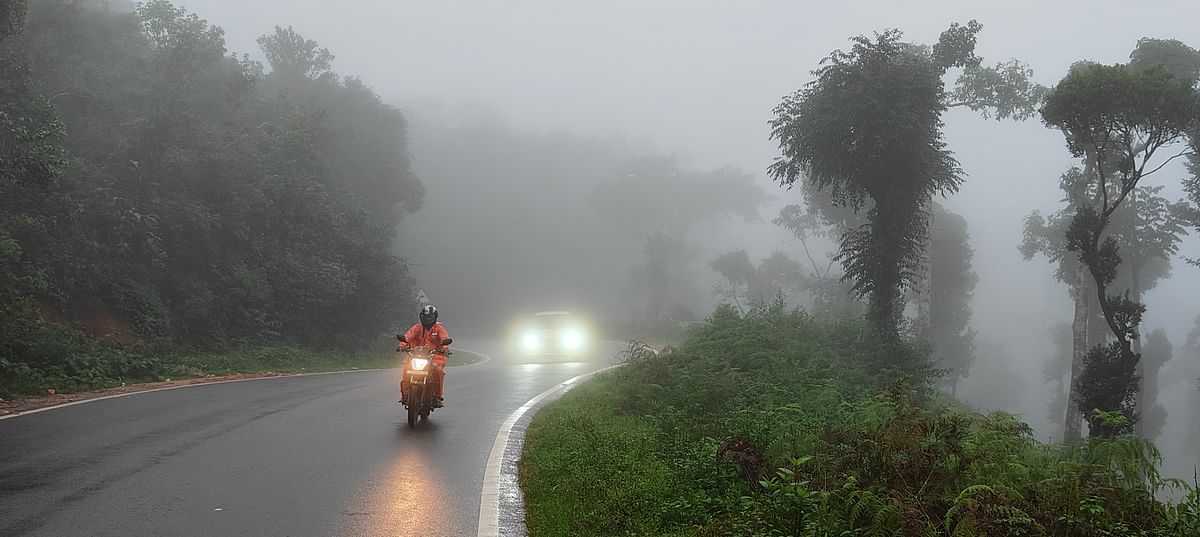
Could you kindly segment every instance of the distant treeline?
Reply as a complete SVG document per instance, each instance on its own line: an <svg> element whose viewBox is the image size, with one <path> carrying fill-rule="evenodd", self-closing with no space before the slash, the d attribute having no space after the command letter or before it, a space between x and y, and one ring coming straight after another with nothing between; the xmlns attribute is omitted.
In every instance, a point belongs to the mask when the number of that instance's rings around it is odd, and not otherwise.
<svg viewBox="0 0 1200 537"><path fill-rule="evenodd" d="M404 117L359 80L334 74L329 51L289 29L278 28L259 40L267 65L228 52L221 29L167 2L153 1L122 9L91 1L43 0L0 3L0 368L51 366L83 351L57 340L79 342L79 332L181 348L205 349L274 342L320 347L354 348L394 327L413 307L413 284L405 263L390 252L402 215L420 208L424 186L410 173Z"/></svg>

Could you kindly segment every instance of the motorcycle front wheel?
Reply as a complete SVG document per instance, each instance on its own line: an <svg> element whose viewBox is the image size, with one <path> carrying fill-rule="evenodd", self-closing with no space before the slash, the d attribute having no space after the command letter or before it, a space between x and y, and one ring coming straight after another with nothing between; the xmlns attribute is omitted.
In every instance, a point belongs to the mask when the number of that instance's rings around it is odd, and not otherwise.
<svg viewBox="0 0 1200 537"><path fill-rule="evenodd" d="M419 385L410 385L408 398L409 404L407 408L407 422L409 427L415 427L419 417L421 403L424 399L423 386Z"/></svg>

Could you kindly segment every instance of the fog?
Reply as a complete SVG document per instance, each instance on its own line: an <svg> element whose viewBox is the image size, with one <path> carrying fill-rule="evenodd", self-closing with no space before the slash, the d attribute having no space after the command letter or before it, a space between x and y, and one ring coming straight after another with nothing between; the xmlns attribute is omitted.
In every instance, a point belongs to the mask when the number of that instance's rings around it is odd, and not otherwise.
<svg viewBox="0 0 1200 537"><path fill-rule="evenodd" d="M289 26L332 50L337 72L358 76L408 116L414 171L428 189L424 209L405 220L398 250L414 262L418 283L447 314L446 323L487 324L490 317L581 300L604 316L621 316L628 270L642 252L643 242L623 235L589 202L589 192L633 155L674 154L681 169L707 171L729 165L752 174L771 197L757 221L729 218L698 223L690 232L696 293L688 305L702 314L715 304L707 263L715 254L743 247L757 260L778 249L798 258L797 243L787 231L769 223L784 203L800 203L800 195L771 184L764 171L779 151L768 139L767 123L780 99L813 79L810 72L832 49L846 47L848 36L899 27L912 42L933 42L950 22L977 19L984 25L977 51L988 63L1015 58L1028 62L1040 84L1053 85L1076 61L1123 62L1141 37L1180 39L1196 47L1200 2L1177 0L1145 4L1104 0L980 2L591 2L548 0L533 2L435 2L271 0L188 0L182 4L225 29L230 50L256 55L255 39L278 25ZM1036 209L1048 214L1061 208L1058 176L1073 164L1060 133L1045 128L1039 120L996 122L963 109L946 113L946 139L969 177L960 192L942 203L967 219L979 282L973 301L973 325L981 335L975 373L960 386L959 396L984 410L1003 408L1023 416L1045 440L1059 433L1045 412L1049 399L1040 364L1054 351L1049 328L1071 320L1071 301L1043 257L1025 263L1018 252L1023 216ZM1172 276L1146 294L1146 329L1164 328L1176 347L1174 361L1164 368L1160 384L1169 415L1161 445L1168 453L1168 470L1188 475L1200 452L1185 433L1195 424L1197 360L1181 348L1200 308L1200 270L1176 260ZM1181 164L1151 177L1169 199L1180 199ZM1200 240L1191 235L1180 247L1184 255L1200 255Z"/></svg>

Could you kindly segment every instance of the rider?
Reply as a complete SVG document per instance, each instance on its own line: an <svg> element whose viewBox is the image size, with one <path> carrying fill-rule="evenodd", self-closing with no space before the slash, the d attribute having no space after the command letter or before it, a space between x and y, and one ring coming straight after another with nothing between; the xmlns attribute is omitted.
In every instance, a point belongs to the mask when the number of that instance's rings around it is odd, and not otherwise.
<svg viewBox="0 0 1200 537"><path fill-rule="evenodd" d="M435 383L434 393L436 404L440 407L444 402L443 396L447 346L442 344L448 337L446 330L438 320L438 309L432 305L425 305L419 312L419 323L413 325L405 334L405 341L399 344L397 351L407 350L411 347L423 347L427 349L432 349L436 352L432 356L432 379ZM408 380L406 374L401 381L402 402L407 401L408 389Z"/></svg>

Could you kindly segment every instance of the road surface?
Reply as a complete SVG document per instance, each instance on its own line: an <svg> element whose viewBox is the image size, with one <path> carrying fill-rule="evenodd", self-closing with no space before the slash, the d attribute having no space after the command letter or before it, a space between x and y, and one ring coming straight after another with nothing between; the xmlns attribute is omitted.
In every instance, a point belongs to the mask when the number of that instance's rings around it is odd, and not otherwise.
<svg viewBox="0 0 1200 537"><path fill-rule="evenodd" d="M395 371L367 371L215 384L127 396L0 420L0 536L463 536L476 535L484 467L500 426L511 413L533 397L567 379L608 365L612 348L575 363L514 363L497 341L461 341L460 348L476 350L490 357L486 362L447 369L447 406L415 429L408 428L398 398Z"/></svg>

